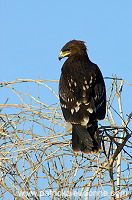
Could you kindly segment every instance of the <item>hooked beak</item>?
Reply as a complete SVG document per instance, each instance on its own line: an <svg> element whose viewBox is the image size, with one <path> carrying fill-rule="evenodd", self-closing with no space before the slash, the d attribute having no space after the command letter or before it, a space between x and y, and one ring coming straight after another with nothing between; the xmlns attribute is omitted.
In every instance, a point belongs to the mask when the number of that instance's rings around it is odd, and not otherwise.
<svg viewBox="0 0 132 200"><path fill-rule="evenodd" d="M64 51L60 51L58 58L60 60L65 57L69 56L71 54L69 53L71 52L67 51L62 52Z"/></svg>

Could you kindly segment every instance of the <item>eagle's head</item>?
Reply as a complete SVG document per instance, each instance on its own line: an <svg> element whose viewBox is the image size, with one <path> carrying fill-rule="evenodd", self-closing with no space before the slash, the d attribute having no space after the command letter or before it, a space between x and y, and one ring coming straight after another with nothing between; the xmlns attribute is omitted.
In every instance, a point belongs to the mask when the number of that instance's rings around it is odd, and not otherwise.
<svg viewBox="0 0 132 200"><path fill-rule="evenodd" d="M59 60L60 60L65 57L70 57L75 54L81 54L79 55L83 54L84 56L84 52L86 55L86 46L84 41L74 40L72 40L70 41L64 45L60 52L59 57L58 55Z"/></svg>

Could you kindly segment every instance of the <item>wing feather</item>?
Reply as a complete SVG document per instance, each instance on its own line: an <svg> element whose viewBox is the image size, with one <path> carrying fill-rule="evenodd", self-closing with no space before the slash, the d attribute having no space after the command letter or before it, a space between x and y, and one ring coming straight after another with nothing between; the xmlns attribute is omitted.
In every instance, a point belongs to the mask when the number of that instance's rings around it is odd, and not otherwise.
<svg viewBox="0 0 132 200"><path fill-rule="evenodd" d="M73 66L71 66L69 71L67 66L67 71L63 70L60 79L59 89L60 101L64 116L66 120L72 123L82 123L83 125L84 119L91 117L93 119L103 119L105 115L105 103L106 99L105 94L105 86L103 78L98 66L92 63L91 66L86 67L87 63L83 64L79 73L77 73L77 69ZM78 65L82 64L83 63L78 63Z"/></svg>

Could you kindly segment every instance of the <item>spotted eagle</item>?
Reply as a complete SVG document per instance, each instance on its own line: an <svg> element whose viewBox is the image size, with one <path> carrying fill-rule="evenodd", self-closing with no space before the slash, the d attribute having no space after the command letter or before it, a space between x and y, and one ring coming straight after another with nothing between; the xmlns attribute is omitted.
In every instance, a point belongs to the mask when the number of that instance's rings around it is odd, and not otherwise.
<svg viewBox="0 0 132 200"><path fill-rule="evenodd" d="M90 60L87 53L87 49L85 45L85 42L77 40L72 40L67 43L64 46L61 50L59 56L59 60L65 57L69 57L64 63L62 67L60 79L59 84L59 93L60 103L64 117L67 122L71 123L72 127L72 149L76 152L81 151L84 153L97 152L100 147L100 143L98 127L98 120L104 119L106 111L106 92L105 85L102 74L98 66L92 62Z"/></svg>

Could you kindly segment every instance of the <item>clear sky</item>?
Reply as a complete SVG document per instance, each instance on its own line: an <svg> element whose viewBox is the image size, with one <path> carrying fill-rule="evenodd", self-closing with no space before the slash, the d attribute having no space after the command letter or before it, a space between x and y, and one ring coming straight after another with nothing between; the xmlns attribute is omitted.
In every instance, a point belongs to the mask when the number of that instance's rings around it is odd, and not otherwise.
<svg viewBox="0 0 132 200"><path fill-rule="evenodd" d="M110 76L113 74L117 74L117 76L131 81L132 67L131 65L132 61L132 0L115 0L108 1L104 0L69 0L65 1L59 0L41 0L37 1L33 0L5 0L0 2L0 61L1 70L0 77L0 82L6 81L10 81L17 78L29 78L36 79L40 76L45 79L59 79L61 64L63 63L58 61L58 55L60 50L65 43L72 39L77 39L86 41L90 58L94 62L98 64L102 71L104 76Z"/></svg>
<svg viewBox="0 0 132 200"><path fill-rule="evenodd" d="M64 61L58 62L58 56L59 52L63 45L70 40L76 39L85 41L88 49L88 53L91 60L99 65L104 77L108 76L110 77L115 74L120 78L122 78L130 82L132 82L132 22L132 0L115 0L108 1L104 0L69 0L65 1L59 0L41 0L37 1L33 0L0 0L0 63L1 69L0 78L0 82L7 81L11 81L15 79L33 79L37 80L40 76L41 79L54 79L58 80L60 75L62 65ZM126 88L126 95L124 101L127 107L131 102L132 96L131 87ZM55 84L55 90L58 90Z"/></svg>

